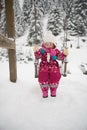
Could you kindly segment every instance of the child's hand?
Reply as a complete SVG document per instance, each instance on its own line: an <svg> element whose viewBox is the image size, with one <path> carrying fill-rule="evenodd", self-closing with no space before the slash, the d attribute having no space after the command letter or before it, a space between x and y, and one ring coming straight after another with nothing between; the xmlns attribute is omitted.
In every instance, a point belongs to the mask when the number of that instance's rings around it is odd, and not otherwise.
<svg viewBox="0 0 87 130"><path fill-rule="evenodd" d="M37 45L36 44L33 48L34 53L35 52L39 50L39 46Z"/></svg>
<svg viewBox="0 0 87 130"><path fill-rule="evenodd" d="M69 53L69 52L68 48L65 48L64 53L67 57Z"/></svg>

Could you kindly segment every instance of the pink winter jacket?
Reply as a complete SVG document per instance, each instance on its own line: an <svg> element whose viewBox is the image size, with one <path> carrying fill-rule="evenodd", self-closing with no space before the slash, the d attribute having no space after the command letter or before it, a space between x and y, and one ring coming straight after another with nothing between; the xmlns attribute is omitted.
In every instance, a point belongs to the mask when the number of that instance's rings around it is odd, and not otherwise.
<svg viewBox="0 0 87 130"><path fill-rule="evenodd" d="M60 60L64 60L64 59L66 56L56 48L53 49L51 48L48 49L48 48L43 47L39 49L40 50L34 53L36 58L39 59L41 59L39 71L38 80L40 84L54 84L54 85L59 83L59 81L61 77L59 65L57 60L60 59ZM50 56L47 55L49 54Z"/></svg>

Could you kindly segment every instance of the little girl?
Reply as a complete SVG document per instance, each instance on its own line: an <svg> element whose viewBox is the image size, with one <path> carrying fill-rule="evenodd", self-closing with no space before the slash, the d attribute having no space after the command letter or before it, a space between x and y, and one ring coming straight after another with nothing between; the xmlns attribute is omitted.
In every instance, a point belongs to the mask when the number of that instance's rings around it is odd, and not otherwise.
<svg viewBox="0 0 87 130"><path fill-rule="evenodd" d="M60 60L64 60L64 59L67 55L68 54L66 50L65 53L61 52L56 48L56 44L53 40L51 34L49 38L47 34L47 40L46 37L43 43L42 42L42 47L39 49L37 45L34 49L35 58L36 57L37 59L41 59L39 70L38 79L38 81L40 85L42 92L43 99L44 98L48 97L48 91L50 88L50 94L52 97L56 97L56 93L59 83L61 76L59 65L57 60L60 59Z"/></svg>

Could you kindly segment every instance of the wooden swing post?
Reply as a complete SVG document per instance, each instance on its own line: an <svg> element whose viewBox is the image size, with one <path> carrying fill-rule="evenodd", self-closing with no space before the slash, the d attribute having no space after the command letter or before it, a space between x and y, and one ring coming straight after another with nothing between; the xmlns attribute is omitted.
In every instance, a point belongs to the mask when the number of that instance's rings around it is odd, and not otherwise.
<svg viewBox="0 0 87 130"><path fill-rule="evenodd" d="M6 22L7 34L8 38L10 38L14 39L15 35L14 19L14 15L13 4L13 0L5 0L5 4L6 18ZM15 49L9 48L11 49L8 49L9 62L10 76L10 81L15 82L16 82L17 77L17 73L16 60L16 49ZM15 44L15 39L14 41L14 46Z"/></svg>
<svg viewBox="0 0 87 130"><path fill-rule="evenodd" d="M64 71L63 76L66 77L67 75L67 62L68 64L67 59L65 59L64 64Z"/></svg>

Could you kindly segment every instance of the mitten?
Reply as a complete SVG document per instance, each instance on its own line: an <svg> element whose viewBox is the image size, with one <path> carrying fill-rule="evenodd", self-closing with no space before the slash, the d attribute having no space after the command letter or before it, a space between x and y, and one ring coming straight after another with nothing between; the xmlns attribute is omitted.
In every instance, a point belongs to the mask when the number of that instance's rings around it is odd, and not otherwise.
<svg viewBox="0 0 87 130"><path fill-rule="evenodd" d="M41 54L44 54L45 52L45 50L44 49L40 49Z"/></svg>
<svg viewBox="0 0 87 130"><path fill-rule="evenodd" d="M33 48L34 53L35 52L39 50L39 46L37 45L36 44Z"/></svg>
<svg viewBox="0 0 87 130"><path fill-rule="evenodd" d="M67 57L69 53L68 48L65 48L64 53Z"/></svg>
<svg viewBox="0 0 87 130"><path fill-rule="evenodd" d="M55 54L53 57L52 55L52 60L56 60L57 58L57 56Z"/></svg>

